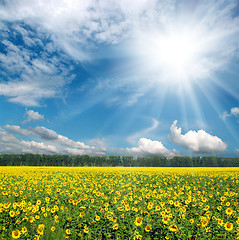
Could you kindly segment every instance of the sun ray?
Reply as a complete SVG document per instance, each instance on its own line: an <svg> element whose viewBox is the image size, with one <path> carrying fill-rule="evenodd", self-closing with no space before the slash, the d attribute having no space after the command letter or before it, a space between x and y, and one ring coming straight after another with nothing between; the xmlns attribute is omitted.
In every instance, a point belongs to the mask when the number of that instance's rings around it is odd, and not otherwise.
<svg viewBox="0 0 239 240"><path fill-rule="evenodd" d="M218 119L221 115L223 111L222 112L222 107L221 107L219 102L215 99L212 93L212 92L209 91L209 87L206 88L202 86L199 84L198 86L203 94L205 98L215 111L218 117ZM236 143L239 144L239 139L238 135L233 128L233 126L226 121L224 121L224 124L230 134L233 138Z"/></svg>

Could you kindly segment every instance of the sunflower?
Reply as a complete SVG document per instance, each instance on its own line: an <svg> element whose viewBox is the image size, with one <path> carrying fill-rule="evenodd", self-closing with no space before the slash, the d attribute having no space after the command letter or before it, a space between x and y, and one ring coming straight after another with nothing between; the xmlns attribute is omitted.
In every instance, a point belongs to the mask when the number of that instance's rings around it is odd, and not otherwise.
<svg viewBox="0 0 239 240"><path fill-rule="evenodd" d="M148 224L145 228L145 231L148 232L151 230L150 226Z"/></svg>
<svg viewBox="0 0 239 240"><path fill-rule="evenodd" d="M21 233L26 233L27 232L27 228L25 227L23 227L21 231L23 232Z"/></svg>
<svg viewBox="0 0 239 240"><path fill-rule="evenodd" d="M35 218L32 216L30 217L29 218L30 223L34 223L32 222L35 221Z"/></svg>
<svg viewBox="0 0 239 240"><path fill-rule="evenodd" d="M12 236L15 240L16 239L20 238L21 232L18 230L12 232Z"/></svg>
<svg viewBox="0 0 239 240"><path fill-rule="evenodd" d="M10 211L9 214L12 218L13 217L15 216L15 212L14 211Z"/></svg>
<svg viewBox="0 0 239 240"><path fill-rule="evenodd" d="M43 228L39 228L38 227L37 232L39 235L43 235L44 231Z"/></svg>
<svg viewBox="0 0 239 240"><path fill-rule="evenodd" d="M169 230L176 233L178 231L178 227L175 225L170 225L169 228Z"/></svg>
<svg viewBox="0 0 239 240"><path fill-rule="evenodd" d="M140 235L136 235L138 236L134 236L133 240L141 240L142 238L142 236Z"/></svg>
<svg viewBox="0 0 239 240"><path fill-rule="evenodd" d="M218 224L222 226L223 224L223 220L221 219L216 220L218 221Z"/></svg>
<svg viewBox="0 0 239 240"><path fill-rule="evenodd" d="M233 224L231 223L225 223L224 226L227 231L231 231L233 228Z"/></svg>
<svg viewBox="0 0 239 240"><path fill-rule="evenodd" d="M155 208L155 211L159 211L161 208L161 207L157 205Z"/></svg>
<svg viewBox="0 0 239 240"><path fill-rule="evenodd" d="M226 210L226 214L229 216L231 216L233 214L233 210L231 208L227 208Z"/></svg>
<svg viewBox="0 0 239 240"><path fill-rule="evenodd" d="M211 231L209 227L207 227L206 230L206 232L210 232Z"/></svg>
<svg viewBox="0 0 239 240"><path fill-rule="evenodd" d="M195 222L194 219L190 219L190 223L193 224Z"/></svg>
<svg viewBox="0 0 239 240"><path fill-rule="evenodd" d="M115 224L112 226L113 230L117 230L119 227L119 225L117 224Z"/></svg>
<svg viewBox="0 0 239 240"><path fill-rule="evenodd" d="M142 224L142 220L144 219L140 217L136 217L134 224L137 226L143 225Z"/></svg>
<svg viewBox="0 0 239 240"><path fill-rule="evenodd" d="M224 196L219 199L223 202L226 200L226 196L225 198Z"/></svg>

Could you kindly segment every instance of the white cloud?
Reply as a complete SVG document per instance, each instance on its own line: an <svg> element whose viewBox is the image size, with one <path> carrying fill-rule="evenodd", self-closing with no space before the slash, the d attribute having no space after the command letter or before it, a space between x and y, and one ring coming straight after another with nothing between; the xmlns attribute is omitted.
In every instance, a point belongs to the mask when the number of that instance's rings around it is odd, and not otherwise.
<svg viewBox="0 0 239 240"><path fill-rule="evenodd" d="M20 48L6 41L8 52L1 55L0 59L6 69L17 69L23 72L19 78L0 83L0 95L6 96L10 101L27 106L39 106L41 99L56 97L62 94L62 89L72 80L67 69L62 69L62 65L57 59L65 59L66 55L78 61L88 61L98 59L102 56L108 58L113 57L120 52L125 58L130 57L130 64L126 63L128 69L121 66L115 75L120 75L120 83L124 72L127 78L123 84L117 85L116 80L111 84L109 90L115 85L116 91L106 101L110 99L117 104L121 103L123 98L127 100L126 105L133 105L149 88L139 86L154 86L162 82L164 69L160 66L153 66L156 59L156 65L161 54L155 51L150 37L155 30L160 34L171 30L186 30L195 37L193 45L202 50L198 55L192 68L187 68L190 72L189 76L196 79L203 78L224 67L227 62L237 53L238 47L239 18L234 13L237 4L236 0L230 1L204 1L197 4L193 3L178 4L173 0L147 0L129 1L121 0L117 1L107 0L103 1L93 0L52 0L48 1L38 0L9 0L0 5L0 26L6 22L15 24L14 31L21 35L26 46ZM98 46L114 45L120 43L117 52L100 54L96 50ZM132 90L122 97L116 95L117 89L123 90L127 85ZM39 45L43 49L40 54L31 54L30 47ZM149 51L148 58L139 58L147 47ZM48 53L58 52L60 56L52 60ZM138 81L137 87L129 85L135 77ZM1 27L4 34L8 36L9 32L6 27ZM173 16L177 15L177 22L175 23ZM169 75L174 72L169 69ZM16 89L22 89L19 93ZM29 76L28 81L25 76ZM38 94L30 94L33 92Z"/></svg>
<svg viewBox="0 0 239 240"><path fill-rule="evenodd" d="M89 155L100 156L105 155L105 152L103 151L99 152L101 151L98 151L86 150L71 148L65 148L64 151L66 151L68 154L73 155Z"/></svg>
<svg viewBox="0 0 239 240"><path fill-rule="evenodd" d="M57 140L58 138L58 134L54 131L50 129L48 129L42 126L38 126L34 128L29 128L29 132L30 130L32 134L35 135L40 138L44 140Z"/></svg>
<svg viewBox="0 0 239 240"><path fill-rule="evenodd" d="M104 139L93 139L89 141L90 145L94 146L97 150L99 150L103 152L106 151L106 146L107 144Z"/></svg>
<svg viewBox="0 0 239 240"><path fill-rule="evenodd" d="M4 131L0 131L0 136L2 144L5 143L9 143L7 142L13 143L13 144L18 142L18 139L13 135Z"/></svg>
<svg viewBox="0 0 239 240"><path fill-rule="evenodd" d="M69 154L74 155L81 155L88 154L87 151L80 149L68 148L63 149Z"/></svg>
<svg viewBox="0 0 239 240"><path fill-rule="evenodd" d="M4 5L0 6L0 19L11 22L22 21L34 27L38 27L40 31L51 35L51 37L58 46L74 58L78 60L88 60L90 57L89 52L85 51L86 44L88 48L95 42L102 43L116 43L125 36L129 24L129 20L125 15L128 10L123 0L120 5L116 2L108 0L103 2L99 2L95 0L83 1L76 1L52 0L49 2L35 0L31 1L24 0L20 2L12 0L14 1L6 2ZM26 33L21 28L20 30L25 39L29 40ZM133 4L132 10L136 9L136 4ZM139 11L141 12L146 9L143 8ZM126 15L130 17L130 12ZM122 12L125 8L126 12ZM147 6L145 1L144 6Z"/></svg>
<svg viewBox="0 0 239 240"><path fill-rule="evenodd" d="M29 129L33 135L35 135L44 140L53 141L60 144L65 146L69 146L74 148L87 149L92 149L95 147L91 147L83 143L84 142L70 140L70 139L62 135L58 134L54 131L50 129L48 129L44 127L36 127L34 128L29 128Z"/></svg>
<svg viewBox="0 0 239 240"><path fill-rule="evenodd" d="M45 154L52 153L59 153L55 146L43 143L43 142L30 141L18 140L15 136L10 133L2 131L0 133L0 152L3 153L40 153L38 154L47 153Z"/></svg>
<svg viewBox="0 0 239 240"><path fill-rule="evenodd" d="M1 67L5 70L0 72L4 81L1 81L0 86L0 95L7 97L9 101L26 106L40 106L40 100L44 98L50 98L62 96L62 90L66 85L72 81L73 77L70 72L72 68L68 68L64 65L67 61L63 54L60 59L54 56L49 57L49 53L42 47L38 55L37 55L30 49L15 45L7 40L1 41L4 44L6 52L0 53Z"/></svg>
<svg viewBox="0 0 239 240"><path fill-rule="evenodd" d="M63 145L72 147L76 148L85 149L94 149L94 147L89 147L91 146L86 145L82 142L78 141L77 142L69 139L67 137L60 135L58 135L57 141Z"/></svg>
<svg viewBox="0 0 239 240"><path fill-rule="evenodd" d="M239 156L239 149L236 149L235 151L238 156Z"/></svg>
<svg viewBox="0 0 239 240"><path fill-rule="evenodd" d="M235 107L231 109L231 115L238 116L239 116L239 107Z"/></svg>
<svg viewBox="0 0 239 240"><path fill-rule="evenodd" d="M33 121L40 120L44 120L44 115L39 114L39 113L32 110L27 110L26 108L26 111L27 119L22 122L23 124Z"/></svg>
<svg viewBox="0 0 239 240"><path fill-rule="evenodd" d="M213 136L203 130L194 131L192 130L188 131L187 133L183 135L182 133L182 129L177 127L176 124L177 124L177 120L175 120L170 128L170 133L169 137L172 142L176 144L181 146L186 149L189 149L196 153L206 153L211 154L222 153L226 150L227 146L221 139L216 136Z"/></svg>
<svg viewBox="0 0 239 240"><path fill-rule="evenodd" d="M30 131L26 129L22 129L20 126L14 125L5 125L3 128L10 131L11 132L19 134L26 137L30 135L31 133Z"/></svg>
<svg viewBox="0 0 239 240"><path fill-rule="evenodd" d="M130 148L126 148L126 152L135 156L142 156L159 155L164 156L168 158L171 158L175 156L176 154L172 151L169 150L165 148L161 142L157 141L153 141L149 139L145 138L140 138L138 142L138 146L136 147Z"/></svg>
<svg viewBox="0 0 239 240"><path fill-rule="evenodd" d="M224 120L228 117L233 117L231 116L238 117L239 117L239 107L235 107L231 108L230 113L229 114L226 110L220 117Z"/></svg>
<svg viewBox="0 0 239 240"><path fill-rule="evenodd" d="M86 145L85 143L78 141L74 141L62 135L58 134L54 131L41 126L36 127L34 128L30 127L26 129L21 128L20 126L14 125L5 125L3 128L13 133L19 134L25 137L29 137L30 135L34 136L38 138L43 142L39 143L35 141L22 141L24 140L19 141L15 136L9 133L2 131L2 141L9 142L20 143L19 147L20 146L28 147L26 149L33 149L37 148L43 151L43 150L53 152L62 153L65 151L64 148L66 146L71 148L69 148L65 148L68 153L71 153L71 149L75 155L77 151L80 153L93 154L97 154L97 150L103 151L106 149L100 148L96 148L93 146ZM15 151L14 149L11 150Z"/></svg>
<svg viewBox="0 0 239 240"><path fill-rule="evenodd" d="M46 152L58 153L58 151L55 146L51 145L47 145L41 142L40 143L35 141L25 141L21 140L20 143L24 148L24 149L29 149L34 150L34 149L43 151L43 152L47 151ZM25 151L27 150L23 150Z"/></svg>

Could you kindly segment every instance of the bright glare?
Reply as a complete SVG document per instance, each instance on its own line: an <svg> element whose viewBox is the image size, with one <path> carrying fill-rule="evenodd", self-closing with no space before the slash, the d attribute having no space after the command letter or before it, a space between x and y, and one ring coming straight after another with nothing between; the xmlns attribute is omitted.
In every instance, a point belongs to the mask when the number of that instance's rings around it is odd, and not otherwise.
<svg viewBox="0 0 239 240"><path fill-rule="evenodd" d="M202 36L198 33L191 31L187 31L178 29L177 31L165 32L152 32L143 34L141 33L138 39L137 51L141 59L145 63L144 66L150 71L158 74L159 81L167 81L168 83L175 82L181 82L190 81L194 80L198 78L198 73L200 76L207 75L204 67L205 63L205 56L203 56L207 50L207 42L202 40Z"/></svg>
<svg viewBox="0 0 239 240"><path fill-rule="evenodd" d="M157 56L154 57L159 59L158 60L160 65L160 63L166 67L171 68L171 69L175 71L175 70L179 73L183 71L186 71L187 67L190 67L190 64L196 56L195 55L196 53L195 44L189 36L184 36L177 35L179 36L164 36L157 40L160 41L156 44L155 48Z"/></svg>

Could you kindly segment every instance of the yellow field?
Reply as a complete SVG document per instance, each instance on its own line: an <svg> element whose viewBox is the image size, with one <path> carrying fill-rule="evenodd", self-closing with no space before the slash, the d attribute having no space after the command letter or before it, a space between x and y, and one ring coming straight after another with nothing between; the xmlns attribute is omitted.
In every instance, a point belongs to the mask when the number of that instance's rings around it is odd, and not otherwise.
<svg viewBox="0 0 239 240"><path fill-rule="evenodd" d="M239 185L239 168L127 168L41 167L1 167L0 172L0 239L53 239L58 240L67 238L72 239L239 239L239 197L238 193Z"/></svg>

